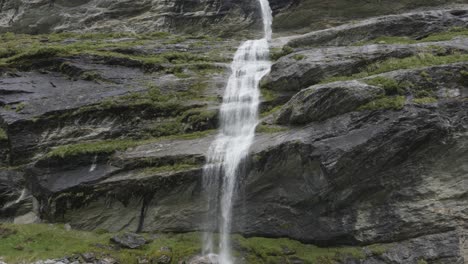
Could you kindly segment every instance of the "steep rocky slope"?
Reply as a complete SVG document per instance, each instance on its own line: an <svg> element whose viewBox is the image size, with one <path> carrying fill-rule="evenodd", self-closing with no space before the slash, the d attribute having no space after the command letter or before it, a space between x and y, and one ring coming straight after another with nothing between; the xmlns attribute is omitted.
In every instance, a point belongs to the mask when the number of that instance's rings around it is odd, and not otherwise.
<svg viewBox="0 0 468 264"><path fill-rule="evenodd" d="M26 33L44 33L70 31L134 32L138 33L163 30L192 32L209 31L219 34L223 32L230 33L235 32L256 24L260 19L257 9L257 1L244 0L240 1L203 0L199 1L172 0L168 1L152 0L101 1L95 0L74 1L52 0L29 1L21 0L1 0L0 5L0 32L11 31ZM289 6L293 0L271 1L272 8L277 12Z"/></svg>
<svg viewBox="0 0 468 264"><path fill-rule="evenodd" d="M271 73L262 82L262 123L246 167L249 172L242 181L234 214L234 231L249 236L286 237L323 246L387 244L386 249L378 254L369 254L360 259L344 257L332 260L343 263L464 263L468 258L467 230L468 216L468 100L468 5L455 8L416 12L370 19L294 37L282 48L276 48L272 55L275 60ZM28 222L39 220L68 223L73 227L85 230L183 232L212 229L203 222L206 208L201 185L201 174L206 152L217 126L217 109L228 71L227 65L239 41L199 35L186 36L166 34L78 34L65 33L33 36L4 34L0 37L7 47L0 49L2 140L0 186L1 219L5 221Z"/></svg>

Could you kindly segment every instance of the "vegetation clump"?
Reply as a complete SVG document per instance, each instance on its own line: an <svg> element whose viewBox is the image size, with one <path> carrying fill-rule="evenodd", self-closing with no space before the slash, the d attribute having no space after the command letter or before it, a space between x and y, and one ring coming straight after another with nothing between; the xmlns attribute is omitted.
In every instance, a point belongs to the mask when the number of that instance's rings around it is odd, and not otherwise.
<svg viewBox="0 0 468 264"><path fill-rule="evenodd" d="M117 151L123 151L130 148L138 146L152 143L164 140L189 140L204 137L212 133L212 130L208 130L204 131L185 134L160 137L139 140L129 139L122 139L110 140L96 141L58 146L59 147L54 148L46 154L46 158L63 158L81 155L110 154L111 154Z"/></svg>
<svg viewBox="0 0 468 264"><path fill-rule="evenodd" d="M460 27L455 27L443 32L434 33L424 38L417 40L409 37L393 36L381 36L371 40L357 43L354 45L360 46L372 44L412 44L428 42L433 42L446 41L451 40L457 37L468 37L468 29Z"/></svg>
<svg viewBox="0 0 468 264"><path fill-rule="evenodd" d="M227 61L225 57L209 55L187 51L181 51L159 52L143 54L140 52L128 52L128 50L138 46L149 45L153 45L156 41L161 45L173 44L189 40L193 41L194 37L186 36L173 35L166 33L133 34L127 33L86 33L82 34L74 33L61 33L45 35L32 35L5 33L0 36L0 41L4 42L0 48L0 66L6 67L31 68L41 60L46 60L50 61L56 58L63 58L72 57L78 55L88 55L98 57L105 59L112 59L116 58L133 62L132 65L139 65L143 69L150 70L167 68L169 69L178 65L221 62ZM119 39L123 39L119 41L108 41L111 39Z"/></svg>
<svg viewBox="0 0 468 264"><path fill-rule="evenodd" d="M415 98L411 101L413 101L413 103L422 105L426 104L430 104L438 102L437 101L437 99L433 97L424 97L420 98Z"/></svg>
<svg viewBox="0 0 468 264"><path fill-rule="evenodd" d="M292 47L285 45L285 47L284 45L280 51L272 52L270 56L271 60L275 61L282 57L290 54L294 52L294 49Z"/></svg>
<svg viewBox="0 0 468 264"><path fill-rule="evenodd" d="M392 58L377 62L371 64L364 68L358 73L353 74L348 76L338 76L329 78L322 81L321 83L328 83L338 81L344 81L358 79L367 77L383 73L397 70L408 69L412 69L433 66L468 61L468 54L454 53L449 55L439 56L434 55L430 53L419 53L419 54L412 56L404 58Z"/></svg>
<svg viewBox="0 0 468 264"><path fill-rule="evenodd" d="M376 86L384 88L386 96L387 95L403 95L405 92L405 86L399 83L394 79L380 76L365 81L367 84Z"/></svg>
<svg viewBox="0 0 468 264"><path fill-rule="evenodd" d="M0 128L0 141L3 141L8 139L8 136L6 132L3 128Z"/></svg>
<svg viewBox="0 0 468 264"><path fill-rule="evenodd" d="M400 110L404 107L406 99L404 96L385 96L380 98L379 98L359 107L358 109L359 111L368 110L379 110L383 109L396 110Z"/></svg>
<svg viewBox="0 0 468 264"><path fill-rule="evenodd" d="M0 230L8 230L8 235L0 236L0 251L5 262L12 263L20 263L71 256L75 254L94 253L97 258L111 257L122 263L134 264L138 263L138 259L145 259L152 260L157 259L163 255L167 255L170 259L170 263L180 263L188 260L192 257L201 253L201 234L196 232L179 234L158 233L156 239L138 249L115 249L110 246L110 240L115 234L101 229L92 232L73 230L66 230L63 225L41 224L24 225L2 224ZM255 237L247 238L235 234L232 239L238 245L233 253L235 257L247 259L247 263L257 264L264 263L283 263L285 259L290 258L300 259L307 263L319 263L324 259L330 260L334 263L342 258L350 256L357 259L361 259L365 257L364 249L360 247L343 247L323 248L312 245L302 244L300 242L285 238L276 239ZM367 247L373 254L378 255L386 252L387 245L374 245ZM148 239L153 234L141 234Z"/></svg>
<svg viewBox="0 0 468 264"><path fill-rule="evenodd" d="M277 133L282 132L288 130L288 128L274 125L259 125L258 127L257 125L256 132L259 133Z"/></svg>

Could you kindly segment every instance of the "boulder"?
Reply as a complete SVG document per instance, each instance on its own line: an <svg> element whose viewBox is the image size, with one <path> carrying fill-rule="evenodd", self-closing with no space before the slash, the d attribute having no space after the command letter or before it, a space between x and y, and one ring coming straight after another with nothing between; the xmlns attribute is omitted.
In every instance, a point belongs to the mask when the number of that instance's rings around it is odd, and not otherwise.
<svg viewBox="0 0 468 264"><path fill-rule="evenodd" d="M134 249L139 248L146 244L146 240L143 236L133 233L124 233L124 234L113 236L110 240L118 245L124 248Z"/></svg>
<svg viewBox="0 0 468 264"><path fill-rule="evenodd" d="M277 118L277 123L282 124L289 124L296 125L309 123L313 121L321 121L331 117L353 111L362 105L384 94L384 89L377 87L368 85L358 81L351 81L347 82L339 82L330 84L313 86L307 89L302 90L293 97L281 110Z"/></svg>

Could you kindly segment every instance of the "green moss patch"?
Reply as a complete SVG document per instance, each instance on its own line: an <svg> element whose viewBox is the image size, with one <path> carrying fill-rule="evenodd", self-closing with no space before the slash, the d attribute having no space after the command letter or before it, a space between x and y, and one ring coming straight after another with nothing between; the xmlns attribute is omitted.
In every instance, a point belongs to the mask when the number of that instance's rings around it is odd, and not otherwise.
<svg viewBox="0 0 468 264"><path fill-rule="evenodd" d="M420 98L414 98L412 101L414 102L412 103L424 105L425 104L430 104L435 103L437 102L437 98L431 97L424 97Z"/></svg>
<svg viewBox="0 0 468 264"><path fill-rule="evenodd" d="M91 232L72 230L68 231L64 229L62 225L37 224L31 225L24 225L2 224L0 230L5 230L8 235L0 236L0 251L5 262L12 263L19 263L66 257L76 254L91 252L95 253L97 257L110 256L116 259L121 263L136 264L138 258L156 259L163 255L171 256L171 263L179 263L201 253L201 233L171 234L157 234L156 238L149 243L138 249L113 249L109 241L114 234L101 229ZM275 239L258 237L246 238L239 235L233 235L233 244L236 245L234 253L235 257L244 258L250 263L254 264L267 263L284 263L285 259L293 258L302 260L306 263L335 263L344 257L350 256L354 258L361 259L365 257L364 248L358 247L341 247L323 248L312 245L301 244L300 242L284 238ZM386 253L387 245L373 245L366 248L377 255ZM153 234L141 234L149 239Z"/></svg>
<svg viewBox="0 0 468 264"><path fill-rule="evenodd" d="M70 33L43 35L30 35L6 33L0 36L0 40L2 43L0 50L0 66L24 68L30 67L40 59L50 60L58 57L63 58L84 55L98 56L104 59L109 58L116 58L136 62L145 70L156 69L171 68L177 65L221 62L225 62L229 59L215 54L222 54L222 52L213 53L208 54L196 53L188 51L171 51L158 53L132 52L128 51L140 46L155 45L165 45L178 43L186 41L192 43L198 41L202 41L204 45L210 45L209 41L205 39L201 40L198 37L174 35L163 33L135 34L121 34L117 33L109 34L88 34ZM112 40L125 37L126 39L119 41Z"/></svg>
<svg viewBox="0 0 468 264"><path fill-rule="evenodd" d="M270 56L271 60L275 61L282 57L292 53L295 50L291 47L286 45L287 46L283 46L281 50L274 50L271 54Z"/></svg>
<svg viewBox="0 0 468 264"><path fill-rule="evenodd" d="M409 37L389 36L382 36L368 41L356 43L357 46L360 46L372 44L411 44L427 42L449 41L457 37L468 37L468 28L454 27L447 31L443 32L434 33L424 38L417 40L413 39Z"/></svg>
<svg viewBox="0 0 468 264"><path fill-rule="evenodd" d="M448 64L460 62L468 61L468 54L464 54L456 53L449 55L444 56L440 56L434 55L430 53L421 53L414 56L403 58L392 58L374 63L371 64L364 68L358 73L348 76L342 76L332 77L324 80L320 83L328 83L338 81L344 81L358 79L367 77L383 73L397 70L408 69L412 69L432 66Z"/></svg>
<svg viewBox="0 0 468 264"><path fill-rule="evenodd" d="M389 78L378 76L380 77L373 78L365 81L367 84L377 86L384 88L386 96L387 95L403 95L405 92L405 84L398 83L397 81L391 78Z"/></svg>
<svg viewBox="0 0 468 264"><path fill-rule="evenodd" d="M200 168L200 164L180 163L175 163L177 164L163 166L151 167L145 168L142 172L142 174L147 175L151 175L163 173L168 172L174 173L175 172L191 170L193 169Z"/></svg>
<svg viewBox="0 0 468 264"><path fill-rule="evenodd" d="M279 126L273 125L259 125L258 127L257 125L256 132L259 133L275 133L282 132L288 130L286 127Z"/></svg>
<svg viewBox="0 0 468 264"><path fill-rule="evenodd" d="M404 96L386 96L372 101L364 105L359 107L358 110L362 111L365 110L382 110L386 109L393 110L400 110L404 107L406 99Z"/></svg>
<svg viewBox="0 0 468 264"><path fill-rule="evenodd" d="M71 157L81 155L107 154L111 154L117 151L123 151L129 148L161 141L164 140L189 140L203 137L207 136L213 132L212 130L206 130L208 131L197 132L179 135L175 135L162 137L153 138L141 140L124 139L122 140L111 140L97 141L82 143L58 146L46 154L46 158L54 158L58 157L60 158Z"/></svg>
<svg viewBox="0 0 468 264"><path fill-rule="evenodd" d="M0 141L8 140L8 136L6 132L3 128L0 128Z"/></svg>

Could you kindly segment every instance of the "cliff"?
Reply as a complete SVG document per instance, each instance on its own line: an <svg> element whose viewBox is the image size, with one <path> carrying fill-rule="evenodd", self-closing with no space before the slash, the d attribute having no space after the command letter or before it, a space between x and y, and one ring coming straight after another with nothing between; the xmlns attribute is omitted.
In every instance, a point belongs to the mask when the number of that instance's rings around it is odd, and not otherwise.
<svg viewBox="0 0 468 264"><path fill-rule="evenodd" d="M467 230L468 226L468 38L468 6L433 7L441 1L400 1L395 10L382 9L376 12L374 3L354 14L356 18L397 11L402 13L351 21L342 7L323 17L336 19L336 25L312 25L293 21L287 26L285 21L318 4L314 2L274 1L272 5L278 19L275 25L281 34L313 28L318 29L301 35L291 35L273 40L272 71L262 82L261 122L236 202L234 210L234 232L250 237L288 238L325 247L385 245L384 249L357 257L336 255L331 261L338 263L464 263L468 260ZM73 4L63 1L4 1L0 2L0 30L21 33L42 33L37 35L1 34L0 54L0 113L2 124L0 160L3 166L0 173L0 221L22 223L40 221L70 224L74 229L87 230L181 233L214 229L204 223L206 208L201 185L202 165L218 124L217 115L233 52L240 42L238 32L256 32L258 13L253 1L79 1ZM257 255L259 263L308 263L306 257L283 253L267 256ZM338 0L322 8L340 7ZM402 11L424 6L424 10ZM322 18L314 16L308 22Z"/></svg>

